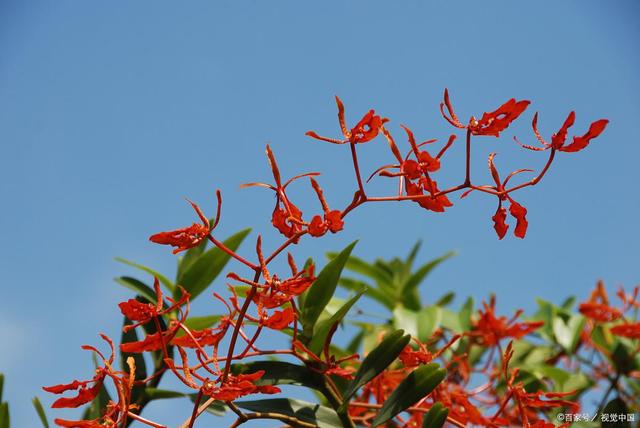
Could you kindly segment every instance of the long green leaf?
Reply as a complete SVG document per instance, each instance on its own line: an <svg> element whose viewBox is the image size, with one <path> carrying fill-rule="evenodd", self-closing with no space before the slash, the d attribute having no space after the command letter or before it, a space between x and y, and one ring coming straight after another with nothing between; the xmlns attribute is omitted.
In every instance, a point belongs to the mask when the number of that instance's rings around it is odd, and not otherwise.
<svg viewBox="0 0 640 428"><path fill-rule="evenodd" d="M410 295L422 282L429 273L437 266L444 261L456 254L455 252L448 252L442 256L431 261L425 264L416 271L409 279L406 283L402 291L404 295Z"/></svg>
<svg viewBox="0 0 640 428"><path fill-rule="evenodd" d="M2 402L3 393L4 383L4 374L2 373L0 373L0 402Z"/></svg>
<svg viewBox="0 0 640 428"><path fill-rule="evenodd" d="M49 424L46 415L45 411L43 406L38 398L39 397L34 397L32 400L33 405L37 413L44 428L49 428Z"/></svg>
<svg viewBox="0 0 640 428"><path fill-rule="evenodd" d="M349 384L343 395L343 399L345 403L356 393L358 389L364 385L384 370L395 360L411 339L411 335L404 335L404 330L397 330L388 334L380 344L370 352L362 362L352 381Z"/></svg>
<svg viewBox="0 0 640 428"><path fill-rule="evenodd" d="M439 368L438 363L432 363L420 367L409 374L398 386L387 399L378 413L372 422L372 427L378 426L386 422L411 406L430 393L446 376L446 370Z"/></svg>
<svg viewBox="0 0 640 428"><path fill-rule="evenodd" d="M136 279L131 277L123 276L124 277L114 278L117 283L136 292L138 294L142 296L151 302L155 302L157 298L154 290L150 287L144 283Z"/></svg>
<svg viewBox="0 0 640 428"><path fill-rule="evenodd" d="M234 403L240 408L254 412L278 413L301 420L301 421L313 424L320 428L342 428L343 426L337 414L333 409L316 404L292 399L277 398L273 399L267 399L251 401L238 401Z"/></svg>
<svg viewBox="0 0 640 428"><path fill-rule="evenodd" d="M387 294L379 288L372 287L363 281L355 280L356 279L342 277L339 281L339 285L346 289L353 291L357 291L366 288L365 295L366 295L377 301L389 309L393 309L395 302L395 298L392 296Z"/></svg>
<svg viewBox="0 0 640 428"><path fill-rule="evenodd" d="M190 265L179 278L177 283L190 293L192 300L206 289L216 278L222 271L230 259L231 256L217 247L213 247L202 254L194 261ZM242 242L252 229L245 229L233 235L224 241L223 244L232 251L236 251ZM179 291L175 289L173 297L178 298Z"/></svg>
<svg viewBox="0 0 640 428"><path fill-rule="evenodd" d="M378 282L390 282L392 278L391 274L380 267L369 263L355 256L348 257L346 264L346 269L373 279ZM327 255L330 259L334 259L339 254L332 252L327 253Z"/></svg>
<svg viewBox="0 0 640 428"><path fill-rule="evenodd" d="M177 271L176 276L176 283L179 283L179 279L183 274L193 263L199 257L205 252L208 242L205 238L200 244L195 247L191 248L185 252L183 256L179 259Z"/></svg>
<svg viewBox="0 0 640 428"><path fill-rule="evenodd" d="M157 271L145 266L126 259L120 257L116 257L115 260L119 262L130 266L150 274L158 279L166 288L172 292L176 291L175 290L175 284L165 276Z"/></svg>
<svg viewBox="0 0 640 428"><path fill-rule="evenodd" d="M425 415L422 424L422 428L441 428L444 424L449 413L449 409L445 407L441 402L436 402L429 410Z"/></svg>
<svg viewBox="0 0 640 428"><path fill-rule="evenodd" d="M310 339L316 323L320 315L334 294L341 274L347 260L357 241L352 243L327 264L318 275L312 286L308 289L301 312L301 322L303 326L303 335Z"/></svg>
<svg viewBox="0 0 640 428"><path fill-rule="evenodd" d="M320 392L326 395L327 391L325 385L323 376L319 373L315 372L304 366L282 361L255 361L242 364L233 364L231 370L234 375L253 373L261 370L265 372L263 376L254 382L258 385L297 385L306 387Z"/></svg>
<svg viewBox="0 0 640 428"><path fill-rule="evenodd" d="M356 295L352 297L346 302L330 317L326 319L318 321L315 326L309 346L310 350L317 354L321 351L331 331L337 324L341 323L344 317L366 290L360 290Z"/></svg>
<svg viewBox="0 0 640 428"><path fill-rule="evenodd" d="M10 419L9 406L7 402L3 402L1 403L0 404L0 428L10 428Z"/></svg>
<svg viewBox="0 0 640 428"><path fill-rule="evenodd" d="M181 392L161 389L149 387L146 390L146 395L149 400L168 399L179 398L188 396L189 395Z"/></svg>

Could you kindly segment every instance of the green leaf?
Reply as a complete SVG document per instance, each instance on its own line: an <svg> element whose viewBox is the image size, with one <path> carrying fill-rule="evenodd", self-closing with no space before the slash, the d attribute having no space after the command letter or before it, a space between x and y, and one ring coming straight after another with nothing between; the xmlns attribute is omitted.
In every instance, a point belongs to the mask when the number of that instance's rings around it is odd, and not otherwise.
<svg viewBox="0 0 640 428"><path fill-rule="evenodd" d="M429 394L446 376L446 370L440 368L437 363L433 363L421 366L409 374L398 386L387 399L378 413L372 422L372 427L378 426L388 421Z"/></svg>
<svg viewBox="0 0 640 428"><path fill-rule="evenodd" d="M447 259L455 255L455 252L448 252L442 256L431 261L427 263L422 266L413 274L411 276L406 283L403 290L403 295L410 295L410 293L420 285L425 278L434 268Z"/></svg>
<svg viewBox="0 0 640 428"><path fill-rule="evenodd" d="M440 325L442 318L442 307L434 305L423 309L418 314L417 324L418 334L417 336L420 341L426 342Z"/></svg>
<svg viewBox="0 0 640 428"><path fill-rule="evenodd" d="M149 400L166 399L181 398L189 395L176 391L167 390L148 387L146 390L146 395Z"/></svg>
<svg viewBox="0 0 640 428"><path fill-rule="evenodd" d="M185 290L191 294L191 301L204 291L216 278L222 271L230 259L231 256L217 247L213 247L202 254L194 261L190 265L178 279L177 283L182 286ZM223 244L232 251L236 251L242 242L252 229L245 229L233 235L224 241ZM174 290L174 298L179 298L179 290Z"/></svg>
<svg viewBox="0 0 640 428"><path fill-rule="evenodd" d="M418 320L419 312L408 309L402 306L397 306L393 311L393 324L395 328L404 330L407 333L414 337L418 338Z"/></svg>
<svg viewBox="0 0 640 428"><path fill-rule="evenodd" d="M45 411L38 397L34 397L32 400L33 405L37 413L44 428L49 428L49 426Z"/></svg>
<svg viewBox="0 0 640 428"><path fill-rule="evenodd" d="M292 399L277 398L273 399L266 399L251 401L236 401L235 404L240 408L254 412L260 412L279 413L287 416L296 418L304 422L313 424L320 428L342 428L343 426L337 414L333 409L316 404Z"/></svg>
<svg viewBox="0 0 640 428"><path fill-rule="evenodd" d="M211 316L190 317L185 320L184 325L190 329L188 330L202 330L210 327L219 321L221 317L220 315L209 315ZM182 336L186 334L183 329L179 329L176 337Z"/></svg>
<svg viewBox="0 0 640 428"><path fill-rule="evenodd" d="M180 283L178 280L182 275L193 263L197 258L203 254L206 249L208 243L208 239L204 239L200 244L195 247L188 249L180 259L179 259L177 272L176 275L176 283Z"/></svg>
<svg viewBox="0 0 640 428"><path fill-rule="evenodd" d="M616 397L607 403L605 407L602 412L602 415L608 415L610 419L612 415L619 415L623 414L626 415L630 413L628 407L624 401L620 397ZM630 428L631 426L628 421L618 421L614 422L612 421L602 422L602 428L614 427L619 428Z"/></svg>
<svg viewBox="0 0 640 428"><path fill-rule="evenodd" d="M166 288L172 292L175 292L175 286L172 281L171 281L166 277L160 273L148 267L120 257L116 257L115 260L119 262L130 266L143 271L150 274L158 279L160 283L162 283Z"/></svg>
<svg viewBox="0 0 640 428"><path fill-rule="evenodd" d="M150 287L144 283L136 279L131 277L123 276L124 277L114 278L117 283L136 292L138 294L142 296L146 299L151 302L155 302L157 299L155 291Z"/></svg>
<svg viewBox="0 0 640 428"><path fill-rule="evenodd" d="M561 317L555 317L553 321L553 330L556 340L564 349L567 353L571 354L579 342L582 331L586 322L586 318L578 313L570 317L566 323Z"/></svg>
<svg viewBox="0 0 640 428"><path fill-rule="evenodd" d="M437 402L433 404L433 405L425 415L422 424L422 428L441 428L446 421L449 411L441 402Z"/></svg>
<svg viewBox="0 0 640 428"><path fill-rule="evenodd" d="M231 370L234 375L252 373L262 370L265 372L261 378L254 381L256 385L295 385L304 386L320 392L326 394L327 392L324 381L324 377L319 373L315 372L304 366L282 361L255 361L242 364L233 364Z"/></svg>
<svg viewBox="0 0 640 428"><path fill-rule="evenodd" d="M471 318L473 313L474 307L474 301L472 297L469 297L461 308L459 313L459 317L461 328L462 326L462 331L470 331L472 324L472 320Z"/></svg>
<svg viewBox="0 0 640 428"><path fill-rule="evenodd" d="M9 406L7 402L3 402L1 403L0 404L0 428L10 428L10 419Z"/></svg>
<svg viewBox="0 0 640 428"><path fill-rule="evenodd" d="M390 273L378 266L369 263L355 256L352 256L348 258L345 266L347 270L358 273L381 283L390 282L392 278ZM335 259L339 254L330 251L326 256L331 259Z"/></svg>
<svg viewBox="0 0 640 428"><path fill-rule="evenodd" d="M455 297L455 293L453 292L448 292L437 300L435 304L435 305L443 307L448 305L453 301Z"/></svg>
<svg viewBox="0 0 640 428"><path fill-rule="evenodd" d="M323 348L323 347L332 330L336 328L337 324L341 323L343 319L356 302L363 294L365 290L360 290L356 295L352 297L339 308L333 315L326 319L319 320L315 325L311 339L309 343L309 349L318 355Z"/></svg>
<svg viewBox="0 0 640 428"><path fill-rule="evenodd" d="M342 277L339 281L339 285L349 290L353 291L357 291L366 288L365 294L371 298L377 301L389 309L393 309L395 303L395 299L391 296L385 293L379 289L370 286L363 281Z"/></svg>
<svg viewBox="0 0 640 428"><path fill-rule="evenodd" d="M312 286L308 290L301 311L300 319L303 326L303 335L310 338L319 317L323 310L329 302L334 294L341 274L347 260L357 241L355 241L348 246L327 264L318 275Z"/></svg>
<svg viewBox="0 0 640 428"><path fill-rule="evenodd" d="M364 385L384 370L395 360L411 339L410 335L404 335L404 330L397 330L388 334L380 344L370 352L366 356L355 375L353 380L349 383L343 395L343 399L345 403Z"/></svg>
<svg viewBox="0 0 640 428"><path fill-rule="evenodd" d="M4 374L2 373L0 373L0 402L2 402L3 393L4 381Z"/></svg>

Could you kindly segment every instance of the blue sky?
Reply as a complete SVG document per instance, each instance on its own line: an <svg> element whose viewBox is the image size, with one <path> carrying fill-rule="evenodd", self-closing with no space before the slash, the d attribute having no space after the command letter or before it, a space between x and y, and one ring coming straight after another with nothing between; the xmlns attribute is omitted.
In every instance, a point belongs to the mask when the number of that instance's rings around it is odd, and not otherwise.
<svg viewBox="0 0 640 428"><path fill-rule="evenodd" d="M451 291L482 298L495 291L501 309L532 308L535 296L558 301L572 293L583 297L600 277L610 286L637 284L640 240L636 127L640 113L639 3L631 1L451 2L293 2L173 1L99 2L1 0L0 5L0 157L2 310L0 314L0 370L7 375L6 389L15 426L36 426L29 398L38 393L47 405L51 400L38 387L87 376L92 367L80 344L98 343L97 331L118 337L117 302L130 297L111 278L133 272L112 259L121 255L172 274L176 264L168 249L148 243L149 234L188 224L195 219L183 197L188 196L213 213L215 188L223 190L224 204L220 237L251 225L271 246L281 242L268 223L273 197L260 189L239 190L240 182L270 179L263 149L270 142L286 175L317 169L331 205L344 206L355 190L347 149L309 140L303 133L311 128L324 135L338 135L333 94L343 97L351 124L371 107L392 119L390 127L402 143L399 123L410 125L420 139L445 138L453 131L440 117L437 109L444 86L449 88L458 113L464 118L495 108L511 96L534 102L520 122L509 128L502 139L478 138L474 144L474 176L489 181L484 162L489 152L497 150L500 171L543 165L542 155L517 150L512 135L532 143L529 121L534 111L540 111L540 127L545 136L555 132L571 109L577 110L576 132L584 132L591 120L610 118L610 128L584 152L560 155L542 184L518 193L518 200L529 209L530 230L526 240L496 240L491 222L496 200L477 194L458 202L444 215L426 212L409 203L369 205L348 217L345 233L301 244L299 259L339 248L358 238L357 254L365 258L405 254L415 241L422 238L424 260L454 249L460 254L437 270L422 290L426 299ZM370 171L392 159L381 139L362 147L363 170ZM454 148L439 181L456 184L463 173L460 146ZM309 212L318 208L306 183L292 193ZM183 420L185 407L170 403L162 412L169 426ZM393 183L377 180L371 192L393 192Z"/></svg>

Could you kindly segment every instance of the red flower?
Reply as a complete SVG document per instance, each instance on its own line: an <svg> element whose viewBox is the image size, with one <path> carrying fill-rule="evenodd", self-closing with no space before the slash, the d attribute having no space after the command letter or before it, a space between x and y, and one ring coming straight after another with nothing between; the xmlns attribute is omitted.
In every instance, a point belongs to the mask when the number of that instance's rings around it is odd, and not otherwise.
<svg viewBox="0 0 640 428"><path fill-rule="evenodd" d="M173 255L180 252L197 246L210 234L211 228L209 221L196 204L188 200L194 209L202 222L202 224L195 223L188 227L183 228L171 231L158 233L151 236L149 240L155 243L165 245L170 245L178 248L173 250Z"/></svg>
<svg viewBox="0 0 640 428"><path fill-rule="evenodd" d="M277 310L270 316L262 321L262 324L267 327L276 330L281 330L289 326L293 322L296 317L295 311L290 307L286 307L283 311Z"/></svg>
<svg viewBox="0 0 640 428"><path fill-rule="evenodd" d="M158 278L154 276L154 287L157 300L155 304L141 302L135 299L130 299L126 301L118 304L122 314L130 320L138 323L132 325L128 325L123 328L125 332L150 321L154 318L165 314L171 312L185 304L190 299L190 294L180 286L179 287L182 293L180 300L176 301L170 298L169 299L172 305L164 309L163 295Z"/></svg>
<svg viewBox="0 0 640 428"><path fill-rule="evenodd" d="M302 219L302 212L291 202L286 194L286 189L289 184L298 179L307 176L315 176L320 174L314 172L301 174L293 177L283 184L281 178L280 172L273 153L269 145L266 145L266 152L275 182L275 186L269 184L257 182L244 184L240 187L265 187L273 190L276 194L276 203L271 220L274 227L281 233L288 238L293 238L302 231L302 226L304 223Z"/></svg>
<svg viewBox="0 0 640 428"><path fill-rule="evenodd" d="M509 227L506 223L506 219L507 213L506 209L500 205L497 210L492 219L494 223L494 228L499 238L499 239L503 239Z"/></svg>
<svg viewBox="0 0 640 428"><path fill-rule="evenodd" d="M324 235L327 231L331 231L332 233L336 233L342 230L344 225L344 222L342 218L342 212L339 210L330 210L330 209L324 197L323 192L316 180L311 177L310 180L313 187L319 199L324 211L324 219L318 215L314 216L308 226L308 231L311 236L318 237Z"/></svg>
<svg viewBox="0 0 640 428"><path fill-rule="evenodd" d="M95 375L91 380L83 381L76 380L67 384L61 384L48 387L42 387L45 391L56 394L61 394L68 391L77 391L76 395L72 397L63 397L58 399L52 404L51 408L75 408L90 402L99 394L104 382L105 377L109 374L111 366L114 360L114 345L110 338L103 334L99 335L108 343L111 349L111 355L109 359L105 359L101 352L92 346L84 345L82 348L86 350L90 350L97 353L105 362L105 366L97 369Z"/></svg>
<svg viewBox="0 0 640 428"><path fill-rule="evenodd" d="M243 396L255 393L273 394L281 392L279 388L272 385L258 386L253 383L264 375L265 371L261 370L248 374L229 375L223 385L216 385L216 383L210 381L206 382L202 389L203 393L217 400L224 401L232 401Z"/></svg>
<svg viewBox="0 0 640 428"><path fill-rule="evenodd" d="M507 213L506 209L502 206L503 201L508 200L510 204L509 212L516 220L516 227L514 231L515 236L522 239L525 237L528 226L528 222L526 218L527 209L515 201L509 194L505 192L505 188L512 177L523 172L531 171L527 169L521 169L510 173L504 181L501 181L499 174L495 166L494 161L496 153L490 153L488 160L489 169L495 183L495 186L480 186L480 188L488 189L492 189L498 192L503 192L498 195L498 207L496 212L492 217L494 224L494 228L500 240L503 239L509 227L506 222ZM476 189L472 188L462 194L460 198L463 198Z"/></svg>
<svg viewBox="0 0 640 428"><path fill-rule="evenodd" d="M526 100L517 101L513 98L506 102L493 112L485 112L479 120L472 116L467 126L463 125L456 116L449 98L448 90L445 88L444 97L444 101L440 105L440 109L443 116L449 123L458 128L467 129L474 135L488 135L498 137L500 133L510 125L510 123L517 119L528 106L531 102ZM449 114L448 116L444 110L445 106Z"/></svg>
<svg viewBox="0 0 640 428"><path fill-rule="evenodd" d="M347 129L344 115L344 105L337 96L335 97L338 108L338 117L341 130L345 139L342 140L320 136L313 131L308 131L306 135L319 140L329 142L335 144L344 144L348 142L354 144L367 142L375 138L378 134L382 125L388 121L388 119L375 115L375 111L371 110L350 130Z"/></svg>
<svg viewBox="0 0 640 428"><path fill-rule="evenodd" d="M542 145L542 147L531 146L520 144L526 149L538 151L550 149L566 152L577 152L587 147L591 140L599 136L605 129L609 121L605 119L601 119L591 123L588 131L583 136L574 136L571 144L565 145L569 128L575 123L575 112L571 111L558 132L552 135L551 143L546 142L542 137L538 130L537 125L538 113L535 114L532 123L535 136Z"/></svg>
<svg viewBox="0 0 640 428"><path fill-rule="evenodd" d="M422 346L415 352L411 346L407 345L401 352L398 357L405 367L415 367L421 364L429 363L433 359L433 355L427 350Z"/></svg>
<svg viewBox="0 0 640 428"><path fill-rule="evenodd" d="M619 310L610 306L608 297L604 285L603 281L598 281L598 282L588 301L580 304L579 306L579 310L582 314L591 319L600 322L612 322L622 317L622 312Z"/></svg>
<svg viewBox="0 0 640 428"><path fill-rule="evenodd" d="M495 346L501 339L508 338L519 339L541 327L545 323L541 321L515 322L523 311L517 311L515 315L509 320L504 316L496 317L495 312L495 298L492 297L489 304L483 303L484 310L479 310L479 318L474 325L474 329L471 335L480 337L480 341L483 346Z"/></svg>
<svg viewBox="0 0 640 428"><path fill-rule="evenodd" d="M603 322L609 322L614 321L620 318L622 314L618 309L611 307L605 304L589 302L579 304L579 311L587 317L596 321Z"/></svg>
<svg viewBox="0 0 640 428"><path fill-rule="evenodd" d="M640 339L640 322L636 322L634 323L628 323L620 324L610 328L611 333L615 335L632 339Z"/></svg>

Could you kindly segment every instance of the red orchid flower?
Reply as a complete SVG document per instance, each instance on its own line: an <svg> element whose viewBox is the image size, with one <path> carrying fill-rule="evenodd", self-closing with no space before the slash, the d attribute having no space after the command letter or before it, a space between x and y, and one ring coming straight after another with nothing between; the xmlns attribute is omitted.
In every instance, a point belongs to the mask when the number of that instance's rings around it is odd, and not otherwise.
<svg viewBox="0 0 640 428"><path fill-rule="evenodd" d="M51 408L75 408L90 402L98 395L103 385L105 378L111 371L111 366L114 360L114 345L112 340L104 334L100 334L101 338L107 342L111 350L111 354L108 359L95 347L83 344L82 349L93 351L104 361L104 366L97 369L95 375L91 380L83 381L76 380L68 384L63 384L46 387L42 387L45 391L56 394L61 394L68 391L78 391L75 397L63 397L58 399L52 404Z"/></svg>
<svg viewBox="0 0 640 428"><path fill-rule="evenodd" d="M310 178L311 184L319 199L324 212L324 218L318 215L314 216L308 226L308 231L311 236L318 237L324 235L327 231L331 231L332 233L336 233L342 230L344 225L344 222L342 218L342 212L339 210L331 210L328 205L326 199L324 198L323 191L315 179L312 177Z"/></svg>
<svg viewBox="0 0 640 428"><path fill-rule="evenodd" d="M440 168L440 160L456 139L456 135L451 135L448 141L434 158L427 150L419 150L423 146L436 142L437 140L433 139L417 144L414 136L412 132L408 127L401 125L407 134L411 148L407 155L403 158L393 138L386 128L382 128L383 134L387 140L390 148L399 163L391 165L386 165L379 168L370 175L368 182L376 174L387 177L402 177L408 180L415 180L423 175L427 175L431 172L437 172ZM398 172L392 172L388 169L398 169ZM410 155L414 155L416 159L410 159Z"/></svg>
<svg viewBox="0 0 640 428"><path fill-rule="evenodd" d="M588 318L597 322L612 322L622 317L622 312L616 308L610 306L608 297L603 281L598 281L594 290L591 294L589 300L580 304L579 307L579 311Z"/></svg>
<svg viewBox="0 0 640 428"><path fill-rule="evenodd" d="M282 330L287 327L293 322L296 317L295 309L288 307L281 311L276 309L272 315L262 320L261 324L269 328L276 330Z"/></svg>
<svg viewBox="0 0 640 428"><path fill-rule="evenodd" d="M163 245L170 245L176 247L173 251L173 255L197 246L208 236L212 229L216 226L219 219L221 201L220 191L217 192L218 202L218 213L213 225L210 225L209 221L198 206L194 202L187 200L196 212L203 224L195 223L188 227L183 228L171 231L158 233L151 236L149 240L155 243Z"/></svg>
<svg viewBox="0 0 640 428"><path fill-rule="evenodd" d="M494 224L494 228L500 240L504 238L510 226L506 223L507 211L501 204L506 200L510 202L509 214L516 219L516 226L514 231L514 235L522 240L525 237L528 226L528 220L526 219L527 209L515 201L505 190L508 183L515 175L525 172L532 172L528 169L522 169L514 171L508 175L504 181L501 181L499 174L495 166L494 159L497 153L490 153L488 160L489 169L495 184L494 186L478 186L478 188L472 188L463 193L460 198L463 198L473 191L479 189L491 189L498 193L498 207L495 213L492 217Z"/></svg>
<svg viewBox="0 0 640 428"><path fill-rule="evenodd" d="M292 273L291 277L281 281L276 274L272 276L267 268L261 246L261 238L259 235L256 247L260 263L261 273L265 283L258 283L241 277L235 273L231 272L226 277L238 281L256 288L257 290L253 298L254 302L263 308L272 309L281 306L295 297L301 294L314 282L316 278L314 274L315 267L312 263L302 270L298 270L292 255L288 252L288 263Z"/></svg>
<svg viewBox="0 0 640 428"><path fill-rule="evenodd" d="M301 210L290 201L286 193L287 186L296 180L303 177L320 175L316 172L306 173L295 176L287 181L283 184L281 178L280 172L274 155L269 145L266 145L266 152L275 182L275 186L269 184L257 182L243 184L240 188L253 187L264 187L273 190L276 194L276 204L272 216L272 223L275 228L287 238L293 238L302 231L303 220Z"/></svg>
<svg viewBox="0 0 640 428"><path fill-rule="evenodd" d="M518 140L514 138L521 146L527 149L537 151L541 151L550 149L565 152L577 152L587 147L591 140L599 136L604 130L609 122L607 119L601 119L596 121L591 124L587 132L581 136L574 136L571 144L565 145L567 139L568 129L575 123L575 112L571 111L561 127L556 133L552 135L551 143L546 142L542 137L537 128L538 113L534 114L532 125L535 136L543 147L539 147L521 144Z"/></svg>
<svg viewBox="0 0 640 428"><path fill-rule="evenodd" d="M372 140L379 134L380 128L389 120L376 115L373 109L368 112L351 130L347 130L344 112L344 105L337 96L335 97L338 108L338 117L341 130L345 139L342 140L320 136L313 131L308 131L305 135L309 136L316 139L336 144L344 144L348 142L352 144L364 143Z"/></svg>
<svg viewBox="0 0 640 428"><path fill-rule="evenodd" d="M610 328L611 333L617 336L624 337L632 339L640 339L640 322L633 323L626 323L620 324Z"/></svg>
<svg viewBox="0 0 640 428"><path fill-rule="evenodd" d="M219 385L217 383L222 382L220 377L217 382L207 381L202 388L202 392L212 398L222 401L233 401L240 397L254 393L275 394L281 392L279 388L272 385L267 385L259 386L254 383L264 375L265 371L261 370L248 374L240 374L236 375L230 374L227 378L225 382Z"/></svg>
<svg viewBox="0 0 640 428"><path fill-rule="evenodd" d="M184 288L178 286L182 293L181 298L177 301L170 298L171 305L164 309L163 295L158 278L154 276L154 289L156 294L157 300L155 304L141 302L135 299L129 299L129 300L118 304L122 314L130 320L137 323L125 326L122 330L126 332L140 325L145 324L155 318L173 311L188 302L190 295Z"/></svg>
<svg viewBox="0 0 640 428"><path fill-rule="evenodd" d="M484 346L494 346L498 344L501 339L508 338L519 339L534 331L544 325L544 321L536 321L516 322L517 318L522 314L521 310L517 311L509 321L505 316L496 317L495 312L495 307L496 303L495 296L492 296L489 304L483 302L484 310L479 310L479 317L474 325L474 329L469 335L479 337L480 343Z"/></svg>
<svg viewBox="0 0 640 428"><path fill-rule="evenodd" d="M449 97L448 90L444 90L444 100L440 105L440 110L443 116L449 123L458 128L463 129L467 129L472 135L488 135L496 137L524 112L530 103L530 101L526 100L517 101L513 98L510 99L493 112L485 112L479 120L472 116L468 125L463 125L457 117L451 104ZM444 110L445 106L449 114L447 115Z"/></svg>

